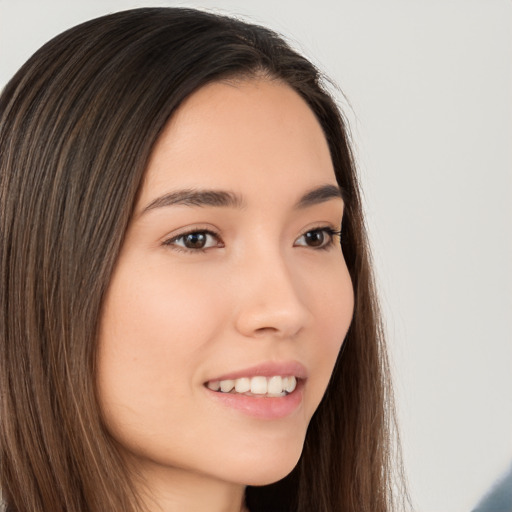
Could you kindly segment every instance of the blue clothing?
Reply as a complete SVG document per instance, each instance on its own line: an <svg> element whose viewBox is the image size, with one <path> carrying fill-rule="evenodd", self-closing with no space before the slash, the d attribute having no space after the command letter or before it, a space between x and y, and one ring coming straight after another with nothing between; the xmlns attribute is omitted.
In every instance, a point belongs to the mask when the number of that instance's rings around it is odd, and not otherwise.
<svg viewBox="0 0 512 512"><path fill-rule="evenodd" d="M476 508L473 509L472 512L512 512L512 465L507 474L495 484L479 503Z"/></svg>

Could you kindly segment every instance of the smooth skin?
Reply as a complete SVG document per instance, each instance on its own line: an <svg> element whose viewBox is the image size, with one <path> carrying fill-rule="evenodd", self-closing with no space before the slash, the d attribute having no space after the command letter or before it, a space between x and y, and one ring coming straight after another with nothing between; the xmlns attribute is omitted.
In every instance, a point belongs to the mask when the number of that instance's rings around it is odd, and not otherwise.
<svg viewBox="0 0 512 512"><path fill-rule="evenodd" d="M312 111L293 89L276 80L261 78L208 84L186 100L168 124L154 148L135 211L110 284L102 314L98 358L98 388L103 419L127 461L141 478L141 490L150 511L235 512L242 510L245 485L264 485L281 479L292 470L301 454L307 426L325 391L353 313L353 289L337 236L342 222L343 202L335 193L306 204L297 204L309 191L337 184L324 134ZM288 415L275 419L258 418L214 400L204 383L216 377L266 362L300 362L306 369L300 404ZM209 203L205 204L204 190L227 193ZM193 192L196 202L177 197L177 191Z"/></svg>

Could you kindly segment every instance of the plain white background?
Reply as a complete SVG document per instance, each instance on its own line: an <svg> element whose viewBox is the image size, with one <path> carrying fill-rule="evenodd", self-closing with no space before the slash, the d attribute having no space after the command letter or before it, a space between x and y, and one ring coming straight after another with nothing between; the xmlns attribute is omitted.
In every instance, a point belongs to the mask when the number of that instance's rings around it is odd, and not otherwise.
<svg viewBox="0 0 512 512"><path fill-rule="evenodd" d="M86 19L122 9L153 5L186 5L233 13L278 30L337 82L350 102L337 94L352 127L365 196L368 219L394 365L406 466L415 507L418 512L460 512L469 510L512 460L512 404L510 399L512 359L512 4L511 0L314 0L233 0L161 2L117 0L45 1L0 0L0 88L35 50L54 35Z"/></svg>

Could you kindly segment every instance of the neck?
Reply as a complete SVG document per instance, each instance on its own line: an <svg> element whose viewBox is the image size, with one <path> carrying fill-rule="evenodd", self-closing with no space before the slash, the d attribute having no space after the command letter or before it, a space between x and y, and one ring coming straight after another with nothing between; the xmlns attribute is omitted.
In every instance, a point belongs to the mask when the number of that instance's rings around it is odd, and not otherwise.
<svg viewBox="0 0 512 512"><path fill-rule="evenodd" d="M245 505L245 486L217 480L204 475L166 468L165 471L154 470L150 472L145 472L144 490L141 494L147 512L181 512L185 510L192 512L249 512Z"/></svg>

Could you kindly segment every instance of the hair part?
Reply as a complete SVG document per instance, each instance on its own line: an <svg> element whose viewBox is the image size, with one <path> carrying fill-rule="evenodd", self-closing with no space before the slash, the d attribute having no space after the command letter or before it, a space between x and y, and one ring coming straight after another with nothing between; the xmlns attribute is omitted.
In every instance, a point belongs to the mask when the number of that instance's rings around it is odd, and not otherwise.
<svg viewBox="0 0 512 512"><path fill-rule="evenodd" d="M310 424L300 462L289 476L271 486L247 488L247 501L252 511L360 511L385 512L391 509L392 462L390 440L394 416L388 366L374 286L357 180L346 126L332 98L321 85L322 78L315 67L270 30L222 16L184 8L150 8L120 12L92 20L59 35L36 52L7 85L0 100L0 486L9 512L102 512L106 510L134 512L143 508L131 484L132 478L102 422L96 394L95 373L98 328L102 305L154 143L181 102L205 84L221 80L260 77L279 80L296 90L314 112L326 136L338 183L345 194L346 210L343 229L342 247L355 291L354 317L325 395Z"/></svg>

